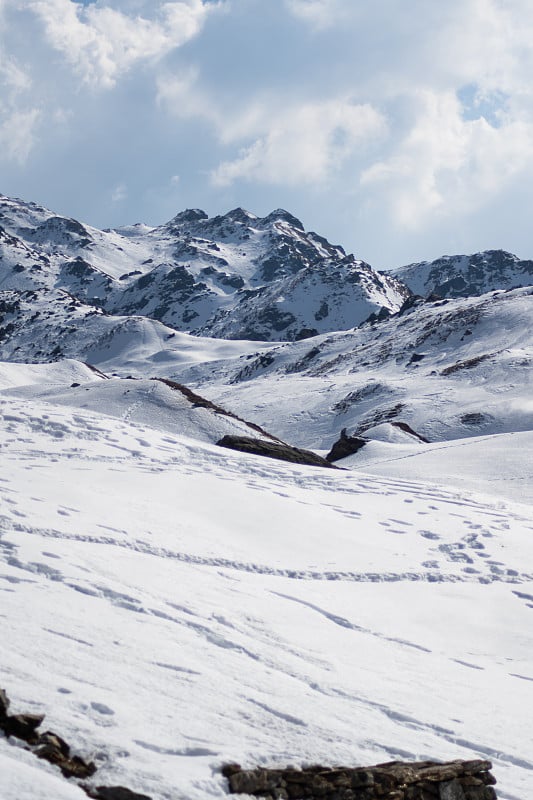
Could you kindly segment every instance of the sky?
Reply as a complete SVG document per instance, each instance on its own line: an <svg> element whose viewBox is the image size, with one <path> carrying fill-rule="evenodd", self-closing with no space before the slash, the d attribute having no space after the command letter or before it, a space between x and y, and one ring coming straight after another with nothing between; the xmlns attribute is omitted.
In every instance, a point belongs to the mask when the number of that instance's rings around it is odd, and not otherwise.
<svg viewBox="0 0 533 800"><path fill-rule="evenodd" d="M301 219L304 225L381 269L451 254L503 247L524 258L533 258L530 216L533 178L533 5L527 0L373 0L116 0L0 0L0 190L102 228L134 223L161 224L185 208L198 207L213 215L241 206L260 216L282 206Z"/></svg>

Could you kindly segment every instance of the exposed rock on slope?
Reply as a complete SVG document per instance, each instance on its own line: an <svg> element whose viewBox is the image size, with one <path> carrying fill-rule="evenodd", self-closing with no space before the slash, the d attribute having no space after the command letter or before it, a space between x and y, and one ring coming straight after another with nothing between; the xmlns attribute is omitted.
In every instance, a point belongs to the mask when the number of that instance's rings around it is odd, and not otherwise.
<svg viewBox="0 0 533 800"><path fill-rule="evenodd" d="M332 468L331 460L325 459L313 452L278 442L261 440L254 438L225 435L217 444L222 447L238 451L298 464L320 467Z"/></svg>
<svg viewBox="0 0 533 800"><path fill-rule="evenodd" d="M360 767L356 768L315 766L300 770L294 768L242 770L238 765L228 765L222 770L228 780L231 793L252 795L267 798L284 798L312 800L316 798L343 798L347 800L371 800L376 797L385 800L490 800L496 799L496 791L492 788L496 781L490 771L492 767L492 762L481 760L440 763L432 761L406 762L391 762L370 767Z"/></svg>
<svg viewBox="0 0 533 800"><path fill-rule="evenodd" d="M356 453L365 446L367 441L364 437L349 435L347 433L346 428L343 428L339 438L333 445L330 451L326 456L326 460L331 463L338 461L348 456Z"/></svg>

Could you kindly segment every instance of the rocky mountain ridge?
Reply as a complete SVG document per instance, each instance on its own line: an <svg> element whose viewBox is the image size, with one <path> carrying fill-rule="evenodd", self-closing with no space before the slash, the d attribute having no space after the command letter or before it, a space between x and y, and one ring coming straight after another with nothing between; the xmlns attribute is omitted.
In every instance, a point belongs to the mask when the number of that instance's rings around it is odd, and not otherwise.
<svg viewBox="0 0 533 800"><path fill-rule="evenodd" d="M240 208L212 218L196 208L182 212L164 225L154 228L138 225L103 232L73 220L53 214L42 207L1 196L0 201L0 287L3 291L66 292L82 304L114 316L141 316L156 320L178 331L230 339L291 340L358 325L372 313L397 311L410 293L396 278L374 272L371 267L313 232L306 232L301 222L281 208L261 219Z"/></svg>
<svg viewBox="0 0 533 800"><path fill-rule="evenodd" d="M477 296L496 289L507 290L533 284L533 260L521 260L515 255L503 250L488 250L483 252L467 255L444 256L431 262L425 261L404 266L394 272L395 276L404 283L414 294L425 297L431 294L438 295L442 298L455 298Z"/></svg>

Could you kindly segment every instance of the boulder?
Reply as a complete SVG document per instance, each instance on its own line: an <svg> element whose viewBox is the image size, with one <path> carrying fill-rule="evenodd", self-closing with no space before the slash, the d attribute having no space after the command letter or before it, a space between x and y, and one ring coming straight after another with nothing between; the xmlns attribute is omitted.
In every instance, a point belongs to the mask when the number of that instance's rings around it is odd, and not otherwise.
<svg viewBox="0 0 533 800"><path fill-rule="evenodd" d="M318 467L335 468L329 461L310 451L298 448L279 442L268 441L259 439L230 435L226 435L216 443L219 446L238 451L293 463Z"/></svg>
<svg viewBox="0 0 533 800"><path fill-rule="evenodd" d="M364 447L368 440L360 436L349 436L345 428L341 430L340 437L333 445L330 451L326 456L326 460L331 463L342 459L357 452L363 447Z"/></svg>

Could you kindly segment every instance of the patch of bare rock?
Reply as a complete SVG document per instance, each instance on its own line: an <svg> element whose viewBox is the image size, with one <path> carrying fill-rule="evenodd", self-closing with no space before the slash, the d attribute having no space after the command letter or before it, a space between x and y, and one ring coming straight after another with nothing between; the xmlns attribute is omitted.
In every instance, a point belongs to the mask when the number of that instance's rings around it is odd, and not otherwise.
<svg viewBox="0 0 533 800"><path fill-rule="evenodd" d="M349 768L345 767L332 768L317 766L301 769L292 768L243 770L239 765L227 765L221 770L228 780L230 793L283 800L494 800L497 796L493 787L496 781L490 771L492 767L491 762L483 760L457 761L442 763L428 761L418 762L390 762L370 767Z"/></svg>
<svg viewBox="0 0 533 800"><path fill-rule="evenodd" d="M46 716L25 713L13 715L9 714L10 701L5 690L0 688L0 730L8 737L14 737L26 743L27 747L35 756L48 762L58 767L65 778L86 779L94 775L98 769L94 763L72 754L70 745L56 733L51 731L39 732L39 729ZM119 786L109 787L101 786L95 787L80 783L79 785L89 797L95 800L152 800L148 796L136 793L124 787Z"/></svg>
<svg viewBox="0 0 533 800"><path fill-rule="evenodd" d="M310 451L295 447L279 442L273 442L253 438L231 435L226 435L216 443L219 446L238 451L298 464L320 467L335 468L331 463L317 454Z"/></svg>

